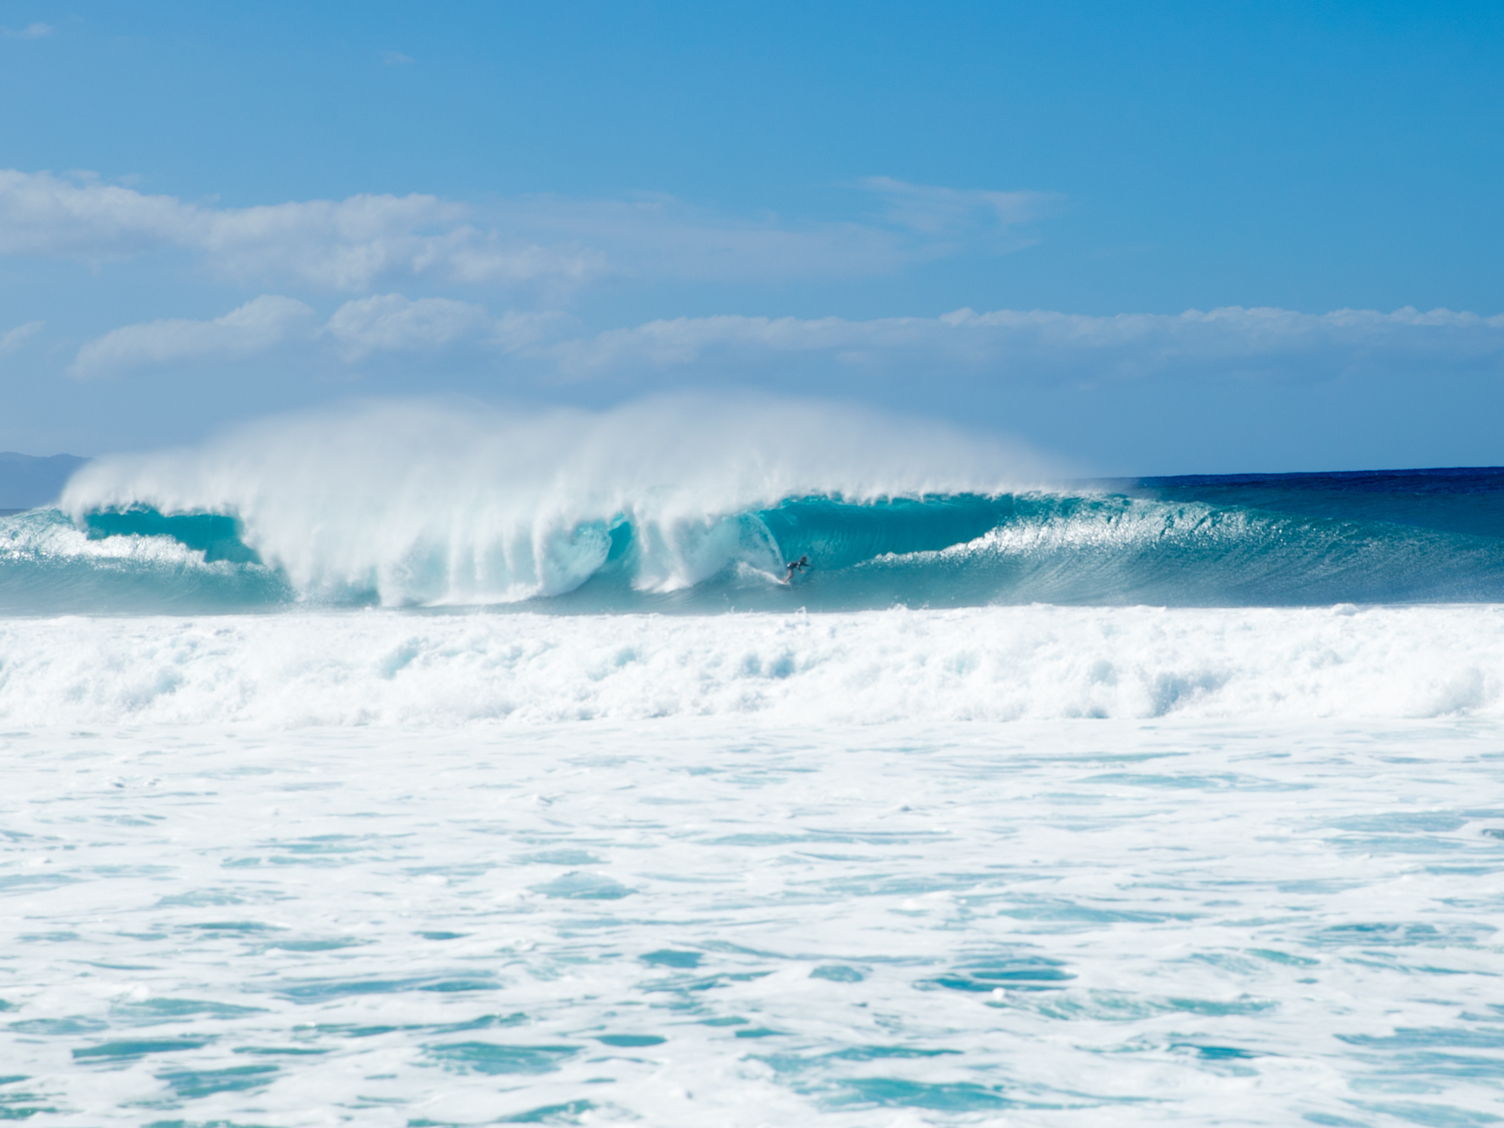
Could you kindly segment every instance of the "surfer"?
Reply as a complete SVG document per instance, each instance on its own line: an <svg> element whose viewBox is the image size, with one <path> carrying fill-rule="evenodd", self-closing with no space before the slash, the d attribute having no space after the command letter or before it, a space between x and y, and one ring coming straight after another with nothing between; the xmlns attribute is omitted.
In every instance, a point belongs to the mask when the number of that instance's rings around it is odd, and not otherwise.
<svg viewBox="0 0 1504 1128"><path fill-rule="evenodd" d="M799 557L799 560L786 564L786 576L783 582L787 584L791 584L796 571L809 567L809 563L807 555Z"/></svg>

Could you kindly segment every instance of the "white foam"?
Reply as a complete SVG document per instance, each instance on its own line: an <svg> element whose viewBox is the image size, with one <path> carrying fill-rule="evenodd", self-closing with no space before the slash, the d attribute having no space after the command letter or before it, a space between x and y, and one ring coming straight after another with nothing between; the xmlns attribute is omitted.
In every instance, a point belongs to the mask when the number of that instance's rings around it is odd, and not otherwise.
<svg viewBox="0 0 1504 1128"><path fill-rule="evenodd" d="M668 1128L980 1128L1287 1128L1290 1124L1485 1124L1499 1104L1500 861L1497 726L1426 723L1251 725L1141 724L769 728L681 721L525 731L315 730L271 735L216 725L6 735L5 867L4 1110L46 1128L152 1123L284 1126L541 1123Z"/></svg>
<svg viewBox="0 0 1504 1128"><path fill-rule="evenodd" d="M101 567L119 566L154 567L213 567L204 564L204 554L168 537L148 537L116 535L91 538L82 530L49 510L37 510L8 518L0 523L0 564L16 566L38 563L55 564L78 561Z"/></svg>
<svg viewBox="0 0 1504 1128"><path fill-rule="evenodd" d="M0 621L0 722L14 726L155 722L239 722L284 726L382 723L450 726L688 717L760 718L781 723L1178 717L1209 719L1392 718L1501 713L1504 704L1504 604L1322 609L1204 609L1012 607L944 611L896 610L829 615L776 614L557 616L525 614L419 614L377 610L232 617L20 620Z"/></svg>

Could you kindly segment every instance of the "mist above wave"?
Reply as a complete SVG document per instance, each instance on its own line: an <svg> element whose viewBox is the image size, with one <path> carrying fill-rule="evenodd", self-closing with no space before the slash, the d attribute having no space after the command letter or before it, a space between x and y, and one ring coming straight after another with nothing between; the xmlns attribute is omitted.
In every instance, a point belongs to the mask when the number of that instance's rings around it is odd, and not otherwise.
<svg viewBox="0 0 1504 1128"><path fill-rule="evenodd" d="M97 512L148 509L163 515L223 514L234 517L244 544L306 597L371 591L384 604L508 602L569 592L614 563L639 591L671 591L692 586L737 564L772 574L780 571L779 547L751 513L794 496L828 496L857 500L942 493L993 493L1041 475L1038 460L1016 447L935 423L889 416L847 405L753 397L681 396L640 401L599 412L563 409L499 409L429 402L371 402L263 421L235 429L197 447L102 458L82 469L67 485L60 504L80 525ZM632 530L629 544L612 533L625 526Z"/></svg>

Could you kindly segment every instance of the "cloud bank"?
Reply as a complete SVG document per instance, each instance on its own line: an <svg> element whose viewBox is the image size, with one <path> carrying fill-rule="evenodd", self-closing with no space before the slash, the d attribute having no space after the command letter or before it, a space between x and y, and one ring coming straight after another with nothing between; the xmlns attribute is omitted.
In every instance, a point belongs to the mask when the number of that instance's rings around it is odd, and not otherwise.
<svg viewBox="0 0 1504 1128"><path fill-rule="evenodd" d="M1005 229L1044 218L1063 202L1060 194L1034 191L1009 191L975 190L916 184L888 177L867 177L857 183L859 187L876 195L884 204L887 218L893 225L932 235L944 235L982 228Z"/></svg>
<svg viewBox="0 0 1504 1128"><path fill-rule="evenodd" d="M402 196L372 194L244 207L217 207L101 181L88 173L71 176L0 169L0 254L63 258L100 265L161 252L187 253L212 273L231 281L292 283L315 291L361 293L404 280L456 286L533 286L565 291L610 277L739 282L852 277L894 272L909 263L986 246L994 253L1010 249L1004 236L1045 212L1045 193L962 191L873 178L860 185L883 205L879 222L790 223L775 216L728 216L663 195L601 201L530 195L469 204L418 193Z"/></svg>
<svg viewBox="0 0 1504 1128"><path fill-rule="evenodd" d="M323 333L335 343L343 360L356 363L381 353L438 351L464 342L478 348L509 354L540 342L565 319L559 314L511 311L495 317L482 305L450 299L435 298L412 300L394 293L346 302L329 317Z"/></svg>
<svg viewBox="0 0 1504 1128"><path fill-rule="evenodd" d="M312 352L331 345L336 360L354 365L384 354L430 354L457 347L467 347L476 355L510 354L540 344L570 320L561 314L510 311L495 316L482 305L444 298L410 299L396 293L351 300L337 307L322 324L313 306L283 295L262 295L214 319L162 319L119 327L81 346L68 371L77 379L95 379L195 362L233 362L296 346ZM0 336L0 353L20 342L42 326L34 322Z"/></svg>
<svg viewBox="0 0 1504 1128"><path fill-rule="evenodd" d="M730 316L664 319L561 344L557 353L562 372L580 378L642 368L662 370L696 365L762 363L791 354L822 355L841 365L878 365L899 361L918 373L937 366L975 370L981 368L1020 375L1073 370L1099 377L1123 377L1193 367L1239 372L1277 370L1288 363L1316 358L1341 367L1424 357L1445 365L1504 362L1504 317L1446 310L1340 310L1317 314L1270 308L1229 307L1169 314L1083 315L1040 310L956 311L936 317L901 317L864 320Z"/></svg>
<svg viewBox="0 0 1504 1128"><path fill-rule="evenodd" d="M45 323L41 321L31 321L13 327L0 333L0 355L15 351L21 347L44 328Z"/></svg>
<svg viewBox="0 0 1504 1128"><path fill-rule="evenodd" d="M1316 315L1283 309L1230 307L1173 314L1082 315L1040 310L956 311L935 317L801 319L733 315L659 320L597 333L582 333L573 319L559 313L493 312L476 302L386 294L347 301L319 323L313 307L292 298L266 295L207 322L171 319L121 327L83 346L71 369L76 376L100 376L191 359L239 359L289 344L332 350L340 363L358 365L381 356L458 350L479 363L502 355L525 358L533 379L577 381L638 378L651 382L686 382L714 373L771 371L799 357L818 368L898 371L923 378L948 372L1023 380L1066 378L1088 382L1166 375L1295 377L1401 367L1423 371L1504 370L1504 317L1446 310L1338 310Z"/></svg>
<svg viewBox="0 0 1504 1128"><path fill-rule="evenodd" d="M50 37L56 30L54 26L43 22L32 22L20 27L0 27L0 38L32 40Z"/></svg>
<svg viewBox="0 0 1504 1128"><path fill-rule="evenodd" d="M139 367L168 365L195 359L237 359L266 352L295 337L308 334L315 321L314 309L290 297L261 296L213 320L166 319L120 327L82 346L70 367L70 374L78 378L96 378Z"/></svg>
<svg viewBox="0 0 1504 1128"><path fill-rule="evenodd" d="M532 245L468 223L465 206L426 195L359 195L336 201L319 200L240 208L213 208L92 180L0 169L0 254L69 258L98 264L162 250L193 251L216 273L235 279L282 277L319 290L361 291L389 277L431 278L452 283L578 282L599 268L589 253Z"/></svg>

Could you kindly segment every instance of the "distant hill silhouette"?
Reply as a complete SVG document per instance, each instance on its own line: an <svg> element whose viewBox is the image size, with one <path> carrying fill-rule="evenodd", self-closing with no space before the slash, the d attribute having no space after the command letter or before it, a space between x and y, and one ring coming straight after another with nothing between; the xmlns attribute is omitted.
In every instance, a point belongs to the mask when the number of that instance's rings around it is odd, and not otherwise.
<svg viewBox="0 0 1504 1128"><path fill-rule="evenodd" d="M62 454L44 457L31 456L13 452L0 452L0 509L24 509L44 505L56 499L64 484L74 470L88 460L74 455Z"/></svg>

